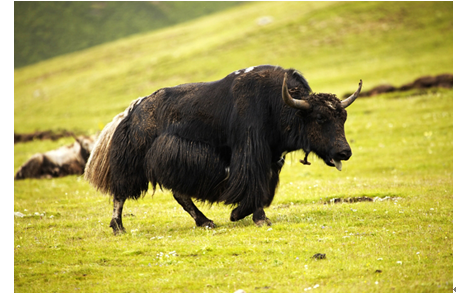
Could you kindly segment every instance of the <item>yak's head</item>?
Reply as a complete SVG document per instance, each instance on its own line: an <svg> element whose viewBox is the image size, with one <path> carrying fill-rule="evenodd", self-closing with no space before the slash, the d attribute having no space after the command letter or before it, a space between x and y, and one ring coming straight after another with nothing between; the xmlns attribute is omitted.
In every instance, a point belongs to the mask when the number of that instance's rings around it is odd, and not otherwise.
<svg viewBox="0 0 456 298"><path fill-rule="evenodd" d="M97 137L91 136L82 136L75 138L75 139L78 144L79 142L80 148L80 154L81 156L84 160L86 162L88 161L90 154L94 147L95 143L95 138Z"/></svg>
<svg viewBox="0 0 456 298"><path fill-rule="evenodd" d="M306 159L303 163L308 165L307 158L308 152L313 152L323 159L328 166L336 167L340 171L342 168L341 160L348 160L352 154L351 149L345 137L344 124L347 118L346 108L353 103L360 93L362 85L362 81L360 81L358 89L355 93L341 102L334 94L320 93L314 93L299 99L295 99L290 95L287 85L287 74L285 73L282 89L282 97L285 103L291 107L299 110L297 115L304 124L300 132L304 134L305 143L301 145L306 154Z"/></svg>

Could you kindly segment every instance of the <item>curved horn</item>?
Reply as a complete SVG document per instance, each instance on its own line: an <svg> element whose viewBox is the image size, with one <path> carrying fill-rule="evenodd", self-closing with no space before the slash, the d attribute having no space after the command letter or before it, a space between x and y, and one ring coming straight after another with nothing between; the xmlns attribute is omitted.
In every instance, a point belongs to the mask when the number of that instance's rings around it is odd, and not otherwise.
<svg viewBox="0 0 456 298"><path fill-rule="evenodd" d="M351 95L351 96L342 101L341 102L342 107L345 108L346 108L352 104L358 96L361 90L362 86L362 80L360 80L359 86L356 92Z"/></svg>
<svg viewBox="0 0 456 298"><path fill-rule="evenodd" d="M288 106L302 110L309 110L311 109L311 105L305 100L298 100L294 99L290 96L286 82L287 80L287 73L285 73L283 82L282 91L282 97L284 101Z"/></svg>

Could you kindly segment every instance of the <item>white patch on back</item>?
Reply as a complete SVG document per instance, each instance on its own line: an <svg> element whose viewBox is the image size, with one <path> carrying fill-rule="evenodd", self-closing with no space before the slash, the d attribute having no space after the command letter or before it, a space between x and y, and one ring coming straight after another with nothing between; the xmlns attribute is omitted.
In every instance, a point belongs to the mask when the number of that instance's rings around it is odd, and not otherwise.
<svg viewBox="0 0 456 298"><path fill-rule="evenodd" d="M245 73L247 73L253 70L255 68L253 66L248 68L245 70Z"/></svg>
<svg viewBox="0 0 456 298"><path fill-rule="evenodd" d="M143 99L147 97L147 96L143 97L140 97L136 100L135 105L139 105Z"/></svg>
<svg viewBox="0 0 456 298"><path fill-rule="evenodd" d="M242 73L247 73L251 71L256 67L254 66L244 69L238 70L233 73L236 75L238 75Z"/></svg>

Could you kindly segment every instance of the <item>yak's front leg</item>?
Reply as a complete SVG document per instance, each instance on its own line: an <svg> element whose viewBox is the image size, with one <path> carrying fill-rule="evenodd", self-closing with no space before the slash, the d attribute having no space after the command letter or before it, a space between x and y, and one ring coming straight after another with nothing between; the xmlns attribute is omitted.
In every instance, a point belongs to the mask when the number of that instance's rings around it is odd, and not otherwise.
<svg viewBox="0 0 456 298"><path fill-rule="evenodd" d="M194 204L190 197L185 195L182 195L177 193L173 193L173 195L177 202L182 206L184 210L190 214L195 221L196 225L199 226L206 227L215 228L215 225L212 220L208 219Z"/></svg>
<svg viewBox="0 0 456 298"><path fill-rule="evenodd" d="M269 226L271 225L270 219L266 217L263 207L269 207L274 197L275 193L279 180L279 175L282 167L284 166L285 156L283 156L279 161L272 164L271 167L269 185L269 193L265 201L263 201L263 206L257 207L253 213L253 220L257 226L261 226L265 224Z"/></svg>
<svg viewBox="0 0 456 298"><path fill-rule="evenodd" d="M253 208L250 206L245 206L242 201L241 204L239 206L232 210L230 217L230 220L234 222L240 220L253 213Z"/></svg>
<svg viewBox="0 0 456 298"><path fill-rule="evenodd" d="M113 214L112 219L110 223L110 227L113 229L114 235L125 232L125 228L123 227L122 220L122 212L125 199L120 199L115 196L114 195L113 204Z"/></svg>
<svg viewBox="0 0 456 298"><path fill-rule="evenodd" d="M263 207L268 207L271 203L274 197L277 185L278 185L280 171L283 166L284 162L284 157L276 163L272 163L271 167L269 185L269 191L268 195L265 200L262 201L263 206L256 208L250 205L246 205L246 201L242 201L239 206L234 209L231 213L230 220L232 221L236 221L240 220L253 213L254 213L253 220L259 227L266 223L269 227L271 225L271 221L266 216Z"/></svg>
<svg viewBox="0 0 456 298"><path fill-rule="evenodd" d="M231 221L236 221L240 220L253 213L253 220L256 225L261 227L265 224L269 225L270 227L271 223L270 219L266 217L263 207L248 207L244 206L241 201L241 205L235 208L232 212L230 218Z"/></svg>
<svg viewBox="0 0 456 298"><path fill-rule="evenodd" d="M238 131L239 135L238 140L245 140L232 149L230 164L231 175L227 183L227 187L221 197L220 201L227 202L233 204L239 203L239 206L232 211L230 218L233 222L253 213L253 221L259 226L270 223L264 212L263 207L268 206L270 192L271 166L272 154L267 140L262 134L262 129L253 127L249 127L245 130Z"/></svg>
<svg viewBox="0 0 456 298"><path fill-rule="evenodd" d="M271 223L270 219L266 217L263 207L257 207L255 211L253 213L253 220L256 225L260 227L264 225L265 224L269 226L271 225Z"/></svg>

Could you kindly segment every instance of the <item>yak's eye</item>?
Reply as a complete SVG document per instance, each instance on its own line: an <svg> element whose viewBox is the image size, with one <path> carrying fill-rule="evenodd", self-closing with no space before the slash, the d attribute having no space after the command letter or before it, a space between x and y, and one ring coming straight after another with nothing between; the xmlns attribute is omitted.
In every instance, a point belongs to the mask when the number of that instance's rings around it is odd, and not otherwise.
<svg viewBox="0 0 456 298"><path fill-rule="evenodd" d="M317 122L317 123L322 124L325 122L325 118L320 114L317 114L316 118Z"/></svg>

